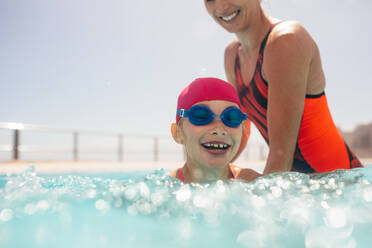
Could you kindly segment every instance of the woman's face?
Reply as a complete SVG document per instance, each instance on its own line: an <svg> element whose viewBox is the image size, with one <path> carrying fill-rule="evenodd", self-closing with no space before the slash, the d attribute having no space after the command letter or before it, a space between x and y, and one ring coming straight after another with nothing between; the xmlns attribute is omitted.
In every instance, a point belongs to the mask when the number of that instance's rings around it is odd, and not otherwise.
<svg viewBox="0 0 372 248"><path fill-rule="evenodd" d="M260 0L204 0L207 11L212 17L216 22L229 32L235 33L243 30L247 28L250 22L260 8Z"/></svg>
<svg viewBox="0 0 372 248"><path fill-rule="evenodd" d="M186 150L187 158L187 163L192 163L196 169L197 168L202 166L212 168L220 168L228 165L236 154L239 148L242 136L243 129L242 125L235 128L229 127L224 124L218 116L212 122L206 125L197 126L192 124L187 118L183 118L181 126L181 131L183 138L183 143ZM197 103L197 105L204 105L210 108L216 115L220 115L226 108L233 106L238 107L238 105L229 101L215 100L213 101L206 101Z"/></svg>

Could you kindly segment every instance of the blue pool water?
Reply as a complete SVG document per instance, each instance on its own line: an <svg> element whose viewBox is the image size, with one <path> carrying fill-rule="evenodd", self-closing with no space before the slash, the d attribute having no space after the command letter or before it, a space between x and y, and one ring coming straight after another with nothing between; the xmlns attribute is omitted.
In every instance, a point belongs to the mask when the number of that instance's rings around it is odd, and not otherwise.
<svg viewBox="0 0 372 248"><path fill-rule="evenodd" d="M342 247L372 247L372 167L347 171L340 171L312 176L292 172L272 175L258 179L253 183L219 181L209 184L184 184L175 179L168 177L163 170L145 173L86 175L37 175L31 166L24 174L0 176L0 247L151 247Z"/></svg>

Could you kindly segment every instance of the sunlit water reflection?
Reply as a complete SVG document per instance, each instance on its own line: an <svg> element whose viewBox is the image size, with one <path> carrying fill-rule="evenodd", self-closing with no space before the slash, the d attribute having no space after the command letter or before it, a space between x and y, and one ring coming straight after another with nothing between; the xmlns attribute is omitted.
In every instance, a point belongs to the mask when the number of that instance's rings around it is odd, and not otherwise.
<svg viewBox="0 0 372 248"><path fill-rule="evenodd" d="M176 179L168 177L162 169L148 174L97 175L93 176L71 175L37 175L31 166L24 174L0 176L0 247L351 247L369 247L372 242L372 168L367 168L336 172L311 176L293 172L273 175L261 178L252 183L246 183L238 181L224 182L220 181L209 184L184 184Z"/></svg>

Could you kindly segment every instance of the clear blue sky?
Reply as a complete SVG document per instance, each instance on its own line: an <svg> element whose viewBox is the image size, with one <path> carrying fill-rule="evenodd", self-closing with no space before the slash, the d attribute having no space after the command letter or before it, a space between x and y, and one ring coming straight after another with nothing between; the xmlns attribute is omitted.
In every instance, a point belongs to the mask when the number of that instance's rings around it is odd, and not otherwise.
<svg viewBox="0 0 372 248"><path fill-rule="evenodd" d="M214 23L205 10L203 0L132 0L0 0L0 84L0 122L19 122L57 127L98 129L122 131L128 133L169 134L169 124L174 120L177 94L185 85L197 76L214 76L225 78L223 68L223 53L225 45L235 38ZM372 76L371 72L372 32L370 25L370 14L372 10L372 0L267 0L264 7L275 17L298 20L307 28L319 45L327 80L326 92L335 122L341 127L350 128L359 123L372 122Z"/></svg>

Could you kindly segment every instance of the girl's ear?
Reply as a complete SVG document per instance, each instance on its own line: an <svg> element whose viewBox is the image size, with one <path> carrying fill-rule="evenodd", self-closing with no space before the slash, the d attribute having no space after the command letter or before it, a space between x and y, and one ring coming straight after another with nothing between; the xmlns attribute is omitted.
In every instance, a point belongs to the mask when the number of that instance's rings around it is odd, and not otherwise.
<svg viewBox="0 0 372 248"><path fill-rule="evenodd" d="M183 139L183 134L181 128L180 130L180 126L175 123L172 123L171 128L171 132L172 136L176 143L181 144L183 144L184 140Z"/></svg>

